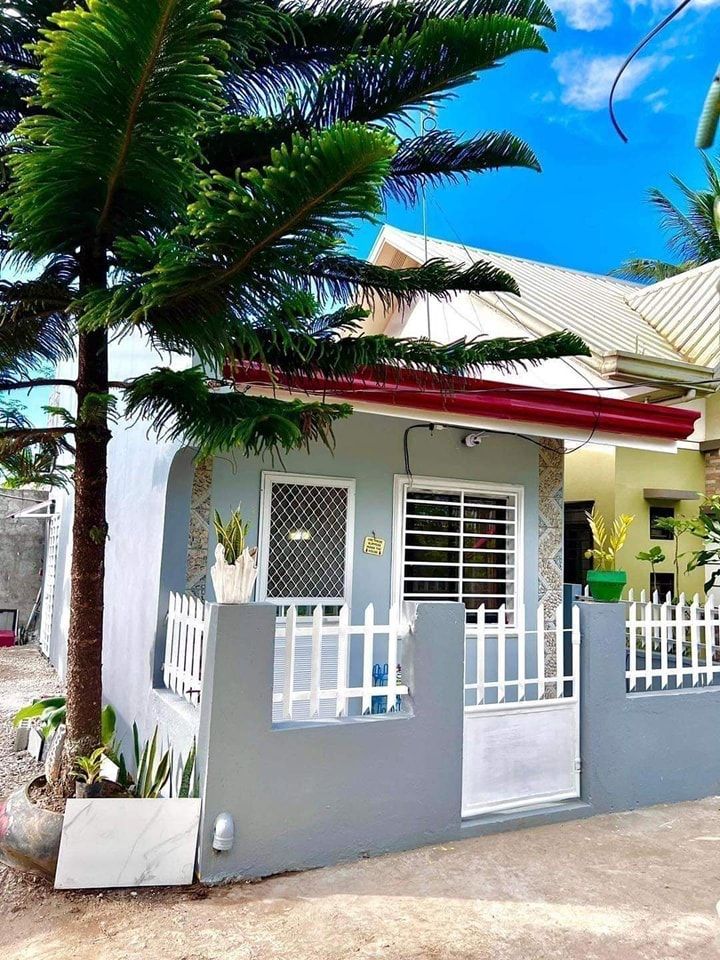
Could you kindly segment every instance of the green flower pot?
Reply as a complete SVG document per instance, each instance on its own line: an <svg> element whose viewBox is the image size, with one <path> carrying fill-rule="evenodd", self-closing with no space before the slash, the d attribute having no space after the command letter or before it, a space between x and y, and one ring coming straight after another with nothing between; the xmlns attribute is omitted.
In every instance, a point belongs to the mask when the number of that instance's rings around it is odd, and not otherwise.
<svg viewBox="0 0 720 960"><path fill-rule="evenodd" d="M594 600L604 602L618 602L622 597L623 591L627 581L627 573L623 571L612 571L592 570L587 573L587 582L591 596Z"/></svg>

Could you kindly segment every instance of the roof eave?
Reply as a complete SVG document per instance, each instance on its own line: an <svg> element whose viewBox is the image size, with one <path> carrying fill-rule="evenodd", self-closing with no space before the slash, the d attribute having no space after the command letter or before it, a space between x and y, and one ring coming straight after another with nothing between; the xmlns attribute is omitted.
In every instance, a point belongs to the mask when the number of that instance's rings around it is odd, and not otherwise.
<svg viewBox="0 0 720 960"><path fill-rule="evenodd" d="M280 384L285 390L351 402L358 409L407 417L431 418L439 422L470 426L482 422L501 432L524 432L567 439L596 441L629 446L645 445L653 449L675 449L677 442L687 439L693 431L699 412L681 408L613 399L600 395L539 388L471 378L453 378L442 391L431 375L403 368L361 373L350 380L332 381L327 379L298 377L281 379ZM277 388L267 371L256 365L227 364L224 373L227 378L260 390Z"/></svg>
<svg viewBox="0 0 720 960"><path fill-rule="evenodd" d="M659 358L648 355L617 351L602 356L601 373L603 377L625 383L647 384L655 387L659 385L678 386L695 389L699 393L707 394L714 392L715 388L711 383L714 373L713 368L682 361Z"/></svg>

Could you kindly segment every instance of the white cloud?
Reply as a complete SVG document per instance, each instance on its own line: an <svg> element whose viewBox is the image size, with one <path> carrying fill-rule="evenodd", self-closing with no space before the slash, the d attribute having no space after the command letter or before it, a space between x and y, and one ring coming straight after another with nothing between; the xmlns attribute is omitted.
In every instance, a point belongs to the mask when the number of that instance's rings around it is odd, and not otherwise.
<svg viewBox="0 0 720 960"><path fill-rule="evenodd" d="M658 113L664 111L667 107L667 102L666 98L669 93L668 88L664 87L651 92L644 97L644 102L648 104L653 113Z"/></svg>
<svg viewBox="0 0 720 960"><path fill-rule="evenodd" d="M552 63L562 89L560 100L564 103L582 110L592 111L602 109L606 106L612 84L624 60L624 55L608 55L588 56L580 50L574 50L558 55ZM616 101L628 99L639 85L655 70L666 66L671 58L658 56L649 56L633 60L624 73L616 92Z"/></svg>
<svg viewBox="0 0 720 960"><path fill-rule="evenodd" d="M653 12L666 12L676 7L679 0L626 0L627 4L633 11L640 7L650 7ZM720 0L694 0L689 9L705 8L720 5Z"/></svg>
<svg viewBox="0 0 720 960"><path fill-rule="evenodd" d="M612 24L614 0L554 0L551 4L553 11L561 13L569 26L573 29L581 31L594 31L604 29ZM666 13L677 5L678 0L625 0L625 4L633 11L646 6L654 15ZM720 6L720 0L695 0L689 10L695 10Z"/></svg>
<svg viewBox="0 0 720 960"><path fill-rule="evenodd" d="M551 5L554 12L561 12L570 27L577 30L590 31L602 29L612 24L612 0L554 0Z"/></svg>

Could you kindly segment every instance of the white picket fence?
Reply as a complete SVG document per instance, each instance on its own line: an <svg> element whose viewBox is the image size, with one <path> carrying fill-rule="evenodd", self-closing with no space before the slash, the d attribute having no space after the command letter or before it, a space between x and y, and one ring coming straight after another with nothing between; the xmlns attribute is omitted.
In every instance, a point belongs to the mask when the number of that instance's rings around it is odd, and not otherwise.
<svg viewBox="0 0 720 960"><path fill-rule="evenodd" d="M630 692L657 691L713 685L720 676L720 611L711 596L702 604L697 593L688 604L683 593L675 604L669 595L661 603L656 592L650 601L629 596L627 619L627 688Z"/></svg>
<svg viewBox="0 0 720 960"><path fill-rule="evenodd" d="M565 626L563 605L557 607L551 620L546 617L545 606L541 603L530 617L522 605L510 612L503 606L491 614L481 607L478 612L477 623L466 625L466 707L491 706L515 702L527 702L574 696L577 692L580 633L578 608L573 606L570 625Z"/></svg>
<svg viewBox="0 0 720 960"><path fill-rule="evenodd" d="M276 630L273 705L273 719L285 721L341 718L353 714L395 713L409 690L401 681L401 644L410 627L396 606L391 608L387 624L376 624L373 603L365 608L363 624L350 624L350 612L347 606L342 607L337 617L325 617L321 606L315 608L311 617L301 617L294 606L289 607L285 617L278 618ZM360 649L352 656L353 637ZM351 683L351 674L357 677L357 683Z"/></svg>
<svg viewBox="0 0 720 960"><path fill-rule="evenodd" d="M163 678L166 687L194 705L199 704L202 687L205 632L205 602L190 595L171 592L169 598L163 671Z"/></svg>

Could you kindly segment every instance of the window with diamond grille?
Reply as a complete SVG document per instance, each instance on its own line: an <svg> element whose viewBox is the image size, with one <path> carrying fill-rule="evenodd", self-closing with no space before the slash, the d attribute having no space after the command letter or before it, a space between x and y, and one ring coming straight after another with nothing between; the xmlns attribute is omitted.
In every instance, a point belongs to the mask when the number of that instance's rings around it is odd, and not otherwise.
<svg viewBox="0 0 720 960"><path fill-rule="evenodd" d="M261 542L261 597L279 603L312 603L339 604L349 602L350 553L352 545L352 513L355 481L285 475L265 474L263 484L263 528Z"/></svg>
<svg viewBox="0 0 720 960"><path fill-rule="evenodd" d="M458 489L441 481L410 482L402 480L403 537L401 565L401 597L405 600L443 600L465 602L468 622L474 621L481 606L485 607L486 617L490 622L503 603L511 615L515 607L518 581L519 497L517 493L486 490L479 485Z"/></svg>

